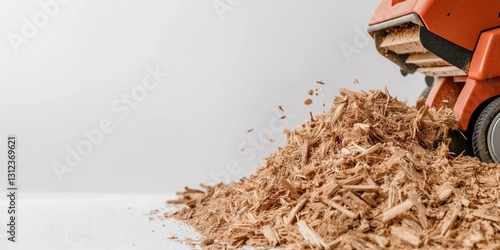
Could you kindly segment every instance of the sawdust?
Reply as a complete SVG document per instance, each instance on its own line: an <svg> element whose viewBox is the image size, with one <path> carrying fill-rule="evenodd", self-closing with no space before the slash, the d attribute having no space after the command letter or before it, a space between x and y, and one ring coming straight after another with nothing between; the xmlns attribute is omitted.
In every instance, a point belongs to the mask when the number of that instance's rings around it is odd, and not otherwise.
<svg viewBox="0 0 500 250"><path fill-rule="evenodd" d="M183 203L186 207L171 215L193 226L204 236L198 244L206 248L220 249L229 246L240 247L244 245L270 247L276 246L287 249L410 249L419 247L429 249L500 249L500 176L498 165L480 163L476 158L451 155L447 145L447 134L450 129L456 129L456 119L448 109L436 110L423 105L410 107L390 96L387 92L373 91L358 93L343 89L328 112L314 117L292 131L286 130L287 140L286 145L268 157L263 165L259 166L254 174L237 182L212 186L202 185L202 190L187 188L179 194L179 199L170 203Z"/></svg>
<svg viewBox="0 0 500 250"><path fill-rule="evenodd" d="M309 105L313 103L312 99L306 99L304 102L305 105Z"/></svg>
<svg viewBox="0 0 500 250"><path fill-rule="evenodd" d="M405 24L394 27L387 29L387 34L384 38L380 46L397 54L422 53L428 52L428 50L423 47L420 41L420 33L418 25L412 25Z"/></svg>

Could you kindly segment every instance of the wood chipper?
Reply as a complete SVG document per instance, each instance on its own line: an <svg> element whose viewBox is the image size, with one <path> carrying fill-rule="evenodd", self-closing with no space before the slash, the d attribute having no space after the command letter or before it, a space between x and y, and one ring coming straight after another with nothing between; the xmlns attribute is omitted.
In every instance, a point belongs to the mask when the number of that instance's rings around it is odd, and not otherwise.
<svg viewBox="0 0 500 250"><path fill-rule="evenodd" d="M419 72L429 77L435 77L436 81L423 92L427 105L435 107L450 107L459 120L459 127L465 136L460 142L465 147L472 147L473 154L483 161L500 163L500 1L496 0L382 0L369 22L368 31L375 40L376 49L385 57L399 66L403 75Z"/></svg>

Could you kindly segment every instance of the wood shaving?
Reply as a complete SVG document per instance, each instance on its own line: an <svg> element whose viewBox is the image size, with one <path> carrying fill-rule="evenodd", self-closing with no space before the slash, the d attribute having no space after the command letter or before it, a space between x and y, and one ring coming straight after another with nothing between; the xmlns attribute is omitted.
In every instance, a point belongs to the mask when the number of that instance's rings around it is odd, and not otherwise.
<svg viewBox="0 0 500 250"><path fill-rule="evenodd" d="M451 154L447 145L449 130L457 128L457 121L451 110L445 109L438 110L425 106L411 107L390 96L387 91L371 91L359 93L347 90L340 90L340 96L336 97L332 108L324 114L317 115L294 130L285 130L287 138L286 144L268 157L255 173L236 182L211 186L202 185L202 190L186 188L172 204L181 203L186 206L175 213L166 216L183 220L197 229L204 236L199 245L208 249L223 249L227 247L255 246L268 248L276 246L287 249L412 249L416 248L435 249L500 249L500 201L499 166L492 164L485 164L472 157Z"/></svg>
<svg viewBox="0 0 500 250"><path fill-rule="evenodd" d="M305 105L309 105L313 103L312 99L306 99L304 102Z"/></svg>

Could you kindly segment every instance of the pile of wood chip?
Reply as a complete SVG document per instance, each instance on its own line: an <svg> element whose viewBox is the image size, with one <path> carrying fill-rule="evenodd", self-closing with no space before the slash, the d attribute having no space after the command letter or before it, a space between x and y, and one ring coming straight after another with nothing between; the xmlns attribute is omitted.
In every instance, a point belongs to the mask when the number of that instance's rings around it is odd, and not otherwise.
<svg viewBox="0 0 500 250"><path fill-rule="evenodd" d="M385 91L373 91L358 93L342 89L331 110L324 114L318 115L292 131L287 130L287 144L268 157L263 165L258 168L254 174L237 182L212 186L202 186L202 190L188 188L179 193L180 199L169 203L179 203L187 205L171 216L185 221L196 228L204 237L199 243L208 248L221 248L226 246L275 246L288 249L363 249L404 248L461 249L465 248L500 249L500 168L493 164L485 164L472 157L456 156L449 152L447 144L447 135L450 129L456 129L456 119L450 110L436 110L421 105L410 107L394 98Z"/></svg>

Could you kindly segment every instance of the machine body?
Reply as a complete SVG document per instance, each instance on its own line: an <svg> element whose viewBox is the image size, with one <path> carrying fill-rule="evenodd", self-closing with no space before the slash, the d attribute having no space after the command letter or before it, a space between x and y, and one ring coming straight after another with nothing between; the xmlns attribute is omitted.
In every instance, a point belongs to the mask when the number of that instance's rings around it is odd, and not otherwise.
<svg viewBox="0 0 500 250"><path fill-rule="evenodd" d="M427 76L438 77L426 99L427 105L435 107L450 107L459 120L459 127L469 138L464 143L469 143L472 147L475 155L484 161L500 163L500 0L382 0L369 22L368 31L375 40L376 49L385 57L398 65L403 75L419 72Z"/></svg>

